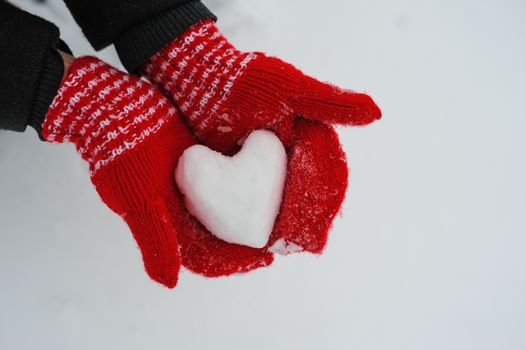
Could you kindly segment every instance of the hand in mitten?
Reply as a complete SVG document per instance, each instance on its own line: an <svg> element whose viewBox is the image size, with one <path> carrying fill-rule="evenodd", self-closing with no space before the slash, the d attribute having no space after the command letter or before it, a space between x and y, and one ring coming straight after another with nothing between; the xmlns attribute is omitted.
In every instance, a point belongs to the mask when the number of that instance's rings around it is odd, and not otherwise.
<svg viewBox="0 0 526 350"><path fill-rule="evenodd" d="M347 185L347 167L345 157L331 124L362 126L381 118L381 112L369 96L322 83L306 75L288 63L261 53L246 53L238 51L220 34L212 21L204 21L170 43L150 59L142 68L142 73L155 83L179 106L192 130L205 145L227 154L232 154L249 133L257 129L269 129L275 132L285 145L289 156L288 174L281 209L268 245L262 249L251 249L254 256L267 256L272 250L286 253L297 251L321 252L326 244L328 230L341 206ZM222 242L210 234L197 234L193 231L182 230L179 235L183 265L196 272L209 276L225 275L254 267L233 259L243 247Z"/></svg>
<svg viewBox="0 0 526 350"><path fill-rule="evenodd" d="M175 108L160 92L149 83L119 71L95 58L86 57L75 60L69 69L46 116L41 133L45 140L53 142L70 142L74 144L83 158L88 162L92 181L103 201L127 223L141 251L146 271L156 281L170 287L176 286L180 265L179 245L176 236L179 229L198 234L201 228L186 211L174 183L173 173L178 159L184 150L197 142L180 119Z"/></svg>

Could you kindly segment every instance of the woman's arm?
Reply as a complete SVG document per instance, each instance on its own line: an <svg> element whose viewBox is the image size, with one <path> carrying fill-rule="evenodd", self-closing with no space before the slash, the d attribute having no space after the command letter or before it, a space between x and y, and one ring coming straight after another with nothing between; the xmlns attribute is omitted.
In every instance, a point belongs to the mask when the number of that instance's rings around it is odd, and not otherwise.
<svg viewBox="0 0 526 350"><path fill-rule="evenodd" d="M57 49L69 52L65 44L60 42L58 28L48 21L18 9L4 0L0 0L0 129L19 131L24 131L28 125L39 131L46 113L57 91L64 74L64 62Z"/></svg>
<svg viewBox="0 0 526 350"><path fill-rule="evenodd" d="M167 44L185 32L193 25L207 19L215 19L214 15L199 1L192 0L99 0L64 0L75 19L94 48L99 50L111 44L115 44L117 51L124 66L130 71L134 71Z"/></svg>

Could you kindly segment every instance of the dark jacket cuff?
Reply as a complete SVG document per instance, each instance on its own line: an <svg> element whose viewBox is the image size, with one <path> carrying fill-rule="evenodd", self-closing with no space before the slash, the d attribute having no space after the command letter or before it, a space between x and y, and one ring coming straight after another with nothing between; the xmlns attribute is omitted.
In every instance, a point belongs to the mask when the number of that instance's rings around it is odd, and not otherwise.
<svg viewBox="0 0 526 350"><path fill-rule="evenodd" d="M45 117L50 106L59 88L64 72L64 65L63 60L59 53L55 50L51 49L44 64L37 89L35 99L32 110L31 117L28 124L36 130L40 134Z"/></svg>
<svg viewBox="0 0 526 350"><path fill-rule="evenodd" d="M170 42L185 32L192 26L206 19L217 19L213 13L203 4L199 1L194 1L179 5L176 7L150 18L143 22L132 27L118 37L114 43L122 63L128 71L134 72L152 56L159 51Z"/></svg>
<svg viewBox="0 0 526 350"><path fill-rule="evenodd" d="M59 29L51 23L21 10L3 1L0 1L0 60L2 64L0 68L0 105L2 113L0 113L0 129L16 131L24 131L28 125L38 123L32 119L41 119L43 112L42 97L38 97L44 69L47 64L51 50L55 49L59 44Z"/></svg>

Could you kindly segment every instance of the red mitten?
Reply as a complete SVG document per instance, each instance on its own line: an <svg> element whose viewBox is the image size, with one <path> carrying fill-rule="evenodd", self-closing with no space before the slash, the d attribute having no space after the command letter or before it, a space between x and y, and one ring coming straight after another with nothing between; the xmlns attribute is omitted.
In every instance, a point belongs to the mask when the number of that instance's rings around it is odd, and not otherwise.
<svg viewBox="0 0 526 350"><path fill-rule="evenodd" d="M125 220L138 244L143 257L145 268L152 279L169 287L176 286L180 265L180 257L177 232L181 230L198 235L202 228L186 211L176 188L174 180L174 170L178 160L183 151L197 142L180 119L175 108L160 92L149 83L119 71L93 57L78 58L70 68L47 114L42 127L42 135L48 142L71 142L75 144L80 154L89 164L91 179L102 199L108 206ZM256 256L243 257L253 265L264 265L269 263L269 255Z"/></svg>
<svg viewBox="0 0 526 350"><path fill-rule="evenodd" d="M208 20L195 26L154 55L142 68L142 72L165 92L181 110L188 123L202 142L212 148L227 154L233 154L247 135L258 128L274 130L287 148L289 163L287 179L281 211L267 247L260 249L249 248L255 256L275 251L286 254L295 251L321 252L326 244L328 230L342 203L347 185L347 165L336 134L330 124L366 125L381 117L381 112L369 96L322 83L306 75L288 63L261 53L246 53L238 51L220 34L213 22ZM247 248L220 241L210 234L198 234L186 230L179 233L183 265L196 272L209 276L226 275L250 267L228 258Z"/></svg>

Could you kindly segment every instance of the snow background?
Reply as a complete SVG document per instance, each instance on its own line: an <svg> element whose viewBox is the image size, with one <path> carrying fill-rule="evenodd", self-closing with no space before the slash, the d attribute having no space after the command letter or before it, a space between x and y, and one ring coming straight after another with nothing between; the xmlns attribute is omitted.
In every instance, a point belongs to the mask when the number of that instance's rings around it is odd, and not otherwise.
<svg viewBox="0 0 526 350"><path fill-rule="evenodd" d="M336 221L326 252L320 257L301 255L278 259L273 266L245 276L208 280L183 271L178 288L172 292L150 281L144 273L138 249L122 220L104 207L89 182L86 167L70 145L41 144L32 130L22 134L0 131L0 349L301 349L409 350L526 349L526 185L525 138L526 116L522 106L526 98L526 2L519 0L332 0L316 1L294 0L205 1L220 17L219 27L241 48L271 52L324 80L371 93L384 110L384 120L366 129L339 128L352 170L350 188L342 217ZM77 55L93 53L60 1L52 0L46 5L20 0L16 3L59 24L65 39ZM97 54L114 64L119 63L112 48Z"/></svg>

